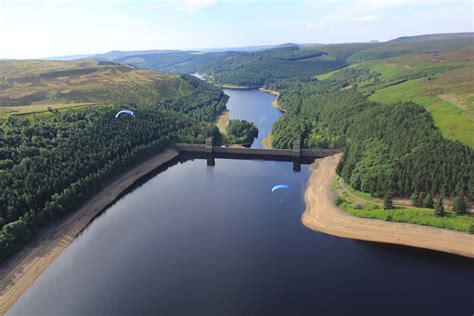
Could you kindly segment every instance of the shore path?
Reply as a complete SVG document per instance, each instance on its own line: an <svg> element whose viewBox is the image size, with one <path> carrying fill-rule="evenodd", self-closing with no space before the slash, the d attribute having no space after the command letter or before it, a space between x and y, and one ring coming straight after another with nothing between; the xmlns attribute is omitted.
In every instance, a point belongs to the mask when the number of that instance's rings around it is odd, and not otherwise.
<svg viewBox="0 0 474 316"><path fill-rule="evenodd" d="M39 276L61 253L87 226L95 217L117 199L127 189L144 176L178 156L178 150L169 149L164 152L153 157L129 171L107 185L95 196L78 210L64 219L60 220L44 229L41 233L20 252L10 258L0 266L0 315L4 315L27 289L32 285Z"/></svg>
<svg viewBox="0 0 474 316"><path fill-rule="evenodd" d="M302 216L302 221L308 228L335 236L368 241L388 243L430 249L474 258L474 235L443 229L411 224L387 222L375 219L367 219L355 217L338 208L332 200L332 182L336 175L335 170L342 154L332 156L317 160L311 166L311 174L305 194L306 209Z"/></svg>

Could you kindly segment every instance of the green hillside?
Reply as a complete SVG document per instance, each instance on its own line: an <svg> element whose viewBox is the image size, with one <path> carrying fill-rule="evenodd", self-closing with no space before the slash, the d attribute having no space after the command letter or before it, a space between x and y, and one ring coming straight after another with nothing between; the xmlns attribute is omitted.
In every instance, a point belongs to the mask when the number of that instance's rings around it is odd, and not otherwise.
<svg viewBox="0 0 474 316"><path fill-rule="evenodd" d="M473 46L473 33L460 33L458 34L440 34L406 37L382 43L369 43L319 44L286 44L275 48L253 52L238 51L216 52L176 51L130 55L111 59L132 65L142 68L147 68L166 73L183 73L206 72L218 84L224 84L254 87L261 87L280 80L291 79L301 79L308 80L313 76L321 74L359 62L418 53L441 53L469 48Z"/></svg>
<svg viewBox="0 0 474 316"><path fill-rule="evenodd" d="M448 35L396 40L401 44L413 45L425 40L444 42L439 52L409 53L395 57L375 59L354 64L317 76L310 81L293 78L270 83L268 88L280 91L279 105L287 111L274 125L272 131L272 147L277 148L291 148L294 139L300 139L304 147L336 148L345 147L346 151L338 172L344 180L358 190L380 197L387 196L409 197L413 194L429 195L435 198L445 197L461 199L474 200L474 149L473 93L474 89L474 49L463 47L457 41L465 35L454 35L455 41ZM449 41L458 43L449 48ZM462 208L457 210L460 215L464 212Z"/></svg>
<svg viewBox="0 0 474 316"><path fill-rule="evenodd" d="M473 48L473 33L453 33L451 34L435 34L416 36L398 38L390 41L378 44L368 49L362 50L354 54L347 59L347 62L354 63L369 60L385 58L416 53L424 53L443 52L466 48Z"/></svg>
<svg viewBox="0 0 474 316"><path fill-rule="evenodd" d="M344 88L356 88L369 97L369 100L385 103L394 103L402 101L412 101L421 105L431 114L436 125L446 138L460 141L474 148L474 99L472 95L474 88L474 81L472 75L474 71L474 49L469 49L456 50L439 53L430 53L414 54L363 62L316 77L320 80L345 80Z"/></svg>
<svg viewBox="0 0 474 316"><path fill-rule="evenodd" d="M136 69L130 66L107 61L86 60L72 61L53 61L19 60L17 61L0 61L0 71L2 75L0 83L0 106L19 106L43 104L74 103L95 103L106 102L120 104L139 103L150 103L162 99L174 99L188 94L194 89L191 85L176 76L163 75L152 71L141 69Z"/></svg>
<svg viewBox="0 0 474 316"><path fill-rule="evenodd" d="M308 79L315 74L322 73L344 66L345 62L336 56L330 56L320 49L302 48L296 45L292 45L279 48L256 52L175 52L167 54L153 54L130 56L115 60L143 68L148 68L167 73L184 73L205 72L211 75L216 84L229 84L243 86L262 86L269 81L294 77L304 78Z"/></svg>
<svg viewBox="0 0 474 316"><path fill-rule="evenodd" d="M436 196L442 195L453 197L461 195L474 200L474 176L472 168L474 161L474 150L465 145L445 139L436 127L430 114L422 107L411 102L403 103L399 102L388 105L371 102L355 88L340 89L346 83L333 80L308 82L292 82L281 84L280 95L280 105L287 111L274 125L272 131L272 147L277 148L291 148L294 139L300 139L304 147L317 148L347 148L339 170L340 175L357 190L367 192L380 197L388 192L397 196L406 197L417 191Z"/></svg>

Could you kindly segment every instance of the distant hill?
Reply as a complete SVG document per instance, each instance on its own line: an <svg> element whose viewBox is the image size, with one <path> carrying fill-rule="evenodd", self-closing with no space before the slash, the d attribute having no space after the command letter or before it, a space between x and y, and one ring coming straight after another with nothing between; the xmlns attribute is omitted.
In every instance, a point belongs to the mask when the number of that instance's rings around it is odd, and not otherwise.
<svg viewBox="0 0 474 316"><path fill-rule="evenodd" d="M277 47L278 45L260 45L258 46L253 46L233 47L212 48L207 48L195 49L195 51L210 52L226 52L230 51L243 52L253 52L265 50Z"/></svg>
<svg viewBox="0 0 474 316"><path fill-rule="evenodd" d="M238 52L252 52L261 51L278 47L284 47L288 45L297 45L295 44L284 44L280 45L266 45L254 46L234 47L212 48L204 48L188 50L175 50L171 49L165 50L147 50L125 51L116 50L100 54L78 55L65 56L46 58L49 60L71 60L83 58L108 59L114 59L125 58L130 56L147 55L163 54L174 53L195 53L199 52L214 53L231 52L229 51Z"/></svg>
<svg viewBox="0 0 474 316"><path fill-rule="evenodd" d="M178 74L200 72L205 72L213 76L215 82L219 84L223 83L247 86L263 86L267 80L285 79L293 76L310 78L316 74L323 73L346 65L345 60L346 54L342 54L342 58L336 53L330 55L321 49L321 45L315 46L300 46L296 44L285 44L273 48L255 52L236 51L218 52L186 52L182 51L158 54L146 54L129 56L112 59L118 62L129 64L142 68L147 68L166 73L174 73Z"/></svg>
<svg viewBox="0 0 474 316"><path fill-rule="evenodd" d="M470 39L472 44L474 45L473 41L472 43L474 33L470 32L467 32L463 33L447 33L433 34L429 34L413 36L405 36L401 37L388 41L389 42L408 42L425 41L440 40L463 39Z"/></svg>
<svg viewBox="0 0 474 316"><path fill-rule="evenodd" d="M175 73L177 74L192 73L206 70L215 65L223 61L227 61L232 58L249 54L246 52L236 52L232 51L228 52L214 52L210 53L193 51L189 52L182 51L173 52L156 54L145 54L121 57L113 59L115 61L128 64L142 68L146 68L165 73Z"/></svg>
<svg viewBox="0 0 474 316"><path fill-rule="evenodd" d="M175 52L179 52L179 50L149 50L127 51L121 51L117 50L115 51L111 51L106 53L100 54L91 55L90 58L101 59L114 59L123 58L128 56L143 55L153 55L171 53Z"/></svg>
<svg viewBox="0 0 474 316"><path fill-rule="evenodd" d="M188 51L172 50L113 51L103 54L97 54L90 57L100 60L104 59L170 74L188 74L198 72L205 72L218 84L228 84L253 87L260 87L279 80L292 78L307 79L348 65L366 61L420 53L440 53L449 51L466 49L474 47L474 33L450 33L446 34L431 34L415 36L402 37L385 42L377 42L330 44L303 44L287 43L279 45L269 45L214 49L204 49Z"/></svg>
<svg viewBox="0 0 474 316"><path fill-rule="evenodd" d="M230 49L226 51L217 50L213 51L142 51L139 55L132 52L114 52L97 56L101 58L109 58L115 61L162 72L179 74L201 72L209 74L215 83L255 87L263 86L271 82L292 78L309 79L317 75L363 61L392 57L416 53L433 52L443 52L473 47L474 39L474 33L455 33L451 34L433 34L398 38L387 42L346 43L338 44L301 44L287 43L275 46L247 47L247 49Z"/></svg>
<svg viewBox="0 0 474 316"><path fill-rule="evenodd" d="M355 53L347 59L348 63L355 63L363 61L384 58L416 53L443 52L474 47L474 33L449 33L447 34L434 34L406 37L402 37L389 41L381 43L374 47L364 50Z"/></svg>
<svg viewBox="0 0 474 316"><path fill-rule="evenodd" d="M163 75L153 71L134 68L130 66L109 61L90 60L68 61L14 60L0 61L0 72L2 76L0 83L0 107L46 104L93 103L107 103L124 104L137 103L146 104L165 99L174 99L188 94L194 89L192 85L177 76Z"/></svg>
<svg viewBox="0 0 474 316"><path fill-rule="evenodd" d="M68 61L87 58L88 58L94 55L92 54L76 54L74 55L56 56L53 57L41 58L41 60L49 60L64 61Z"/></svg>

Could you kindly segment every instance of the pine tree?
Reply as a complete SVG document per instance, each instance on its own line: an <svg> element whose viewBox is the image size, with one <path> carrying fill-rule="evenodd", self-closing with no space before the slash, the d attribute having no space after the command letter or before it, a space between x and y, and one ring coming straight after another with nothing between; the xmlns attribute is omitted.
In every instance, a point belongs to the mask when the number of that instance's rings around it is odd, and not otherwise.
<svg viewBox="0 0 474 316"><path fill-rule="evenodd" d="M423 203L425 199L426 195L424 192L422 192L418 194L418 198L416 206L419 207L423 206Z"/></svg>
<svg viewBox="0 0 474 316"><path fill-rule="evenodd" d="M418 200L418 195L417 193L413 193L410 197L410 199L412 203L413 206L417 206Z"/></svg>
<svg viewBox="0 0 474 316"><path fill-rule="evenodd" d="M423 201L423 206L427 208L433 208L433 203L434 205L433 199L431 195L432 194L427 194Z"/></svg>
<svg viewBox="0 0 474 316"><path fill-rule="evenodd" d="M384 197L384 209L386 210L393 209L393 205L392 196L390 193L386 193Z"/></svg>
<svg viewBox="0 0 474 316"><path fill-rule="evenodd" d="M466 205L465 201L464 196L465 195L461 194L460 195L453 198L452 205L452 210L458 214L465 214L466 212Z"/></svg>
<svg viewBox="0 0 474 316"><path fill-rule="evenodd" d="M442 196L440 196L436 205L435 212L436 215L439 216L444 216L445 213L444 208L444 202L443 204L444 197Z"/></svg>

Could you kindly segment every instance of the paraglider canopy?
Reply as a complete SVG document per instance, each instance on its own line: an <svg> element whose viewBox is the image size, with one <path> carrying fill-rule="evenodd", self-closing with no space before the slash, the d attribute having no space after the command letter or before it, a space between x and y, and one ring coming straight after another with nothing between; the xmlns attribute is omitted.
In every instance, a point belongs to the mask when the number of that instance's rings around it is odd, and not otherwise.
<svg viewBox="0 0 474 316"><path fill-rule="evenodd" d="M271 191L273 192L280 189L285 189L290 190L290 187L288 185L284 184L278 184L280 185L275 185L272 189Z"/></svg>
<svg viewBox="0 0 474 316"><path fill-rule="evenodd" d="M133 117L135 117L135 116L134 112L133 112L129 110L123 110L119 111L117 114L116 112L115 118L118 118L121 114L125 114L129 115Z"/></svg>

